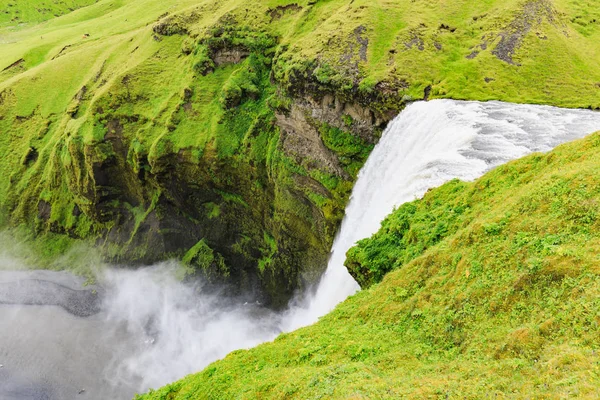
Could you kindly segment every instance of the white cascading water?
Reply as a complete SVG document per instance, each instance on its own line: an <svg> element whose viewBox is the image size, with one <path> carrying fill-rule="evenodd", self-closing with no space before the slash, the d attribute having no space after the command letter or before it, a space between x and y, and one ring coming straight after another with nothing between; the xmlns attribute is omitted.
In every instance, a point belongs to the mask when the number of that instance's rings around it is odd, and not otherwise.
<svg viewBox="0 0 600 400"><path fill-rule="evenodd" d="M240 304L180 283L172 275L173 266L168 263L136 271L106 270L101 281L106 290L101 312L90 317L80 318L50 304L68 303L73 293L68 288L78 286L71 278L44 270L15 281L14 274L0 275L0 370L0 399L42 398L51 400L77 397L84 392L87 399L125 399L153 387L158 387L201 369L235 349L250 347L275 338L279 333L312 324L359 288L343 265L347 250L359 240L370 236L378 230L381 222L396 206L420 197L428 190L454 178L472 181L497 165L536 151L548 151L557 145L600 130L600 112L492 102L487 103L436 100L411 104L391 123L360 173L338 236L335 241L327 270L316 289L296 299L284 313L276 314L251 304ZM45 306L3 305L13 294ZM17 269L19 264L0 252L0 269ZM22 293L24 287L45 287L48 300L39 302L40 293Z"/></svg>
<svg viewBox="0 0 600 400"><path fill-rule="evenodd" d="M359 287L344 266L346 252L358 241L369 237L379 230L380 224L397 206L421 197L430 189L456 178L467 181L476 179L494 167L534 152L546 152L558 145L600 130L600 112L576 110L534 105L522 105L499 102L471 102L447 100L412 103L390 124L359 174L339 234L334 243L328 267L314 295L303 298L291 309L285 322L284 330L291 330L314 323L319 317L328 313L339 303L357 291Z"/></svg>

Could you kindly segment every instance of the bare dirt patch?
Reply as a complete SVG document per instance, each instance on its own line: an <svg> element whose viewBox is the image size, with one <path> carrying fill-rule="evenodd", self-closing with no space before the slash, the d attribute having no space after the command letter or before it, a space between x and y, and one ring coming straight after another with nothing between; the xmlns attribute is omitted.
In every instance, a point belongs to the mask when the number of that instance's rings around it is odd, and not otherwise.
<svg viewBox="0 0 600 400"><path fill-rule="evenodd" d="M2 72L8 71L12 69L23 68L24 66L25 60L22 58L21 58L8 66L1 71Z"/></svg>
<svg viewBox="0 0 600 400"><path fill-rule="evenodd" d="M497 58L510 64L517 65L513 59L514 54L521 46L525 37L535 26L539 26L545 19L553 25L556 25L557 17L557 13L550 2L546 0L534 0L526 3L522 12L517 15L504 31L500 32L498 35L501 39L497 46L492 52Z"/></svg>
<svg viewBox="0 0 600 400"><path fill-rule="evenodd" d="M513 18L500 32L483 35L481 44L473 48L471 53L465 57L471 60L478 56L480 52L486 50L490 44L499 40L492 52L497 58L511 65L520 65L514 60L514 56L521 46L529 33L545 21L556 27L560 27L559 17L558 13L553 6L551 1L547 0L530 0L524 4L523 9L518 12ZM535 34L541 39L546 39L545 37L541 37L539 33ZM562 33L567 35L566 30Z"/></svg>

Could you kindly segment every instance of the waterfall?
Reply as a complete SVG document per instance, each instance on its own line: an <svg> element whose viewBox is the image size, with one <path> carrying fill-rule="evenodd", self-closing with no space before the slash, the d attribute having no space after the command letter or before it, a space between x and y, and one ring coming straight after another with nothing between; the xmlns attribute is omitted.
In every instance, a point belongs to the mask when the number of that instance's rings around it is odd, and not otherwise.
<svg viewBox="0 0 600 400"><path fill-rule="evenodd" d="M289 331L315 322L360 288L344 268L345 254L357 241L370 236L378 230L382 220L400 204L421 197L428 190L454 178L473 180L498 165L536 151L548 151L557 145L600 130L600 113L581 110L568 110L542 106L436 100L411 104L390 124L360 173L335 242L327 269L317 287L295 300L283 314L269 311L255 304L242 304L218 294L207 294L198 287L190 287L174 278L175 263L164 263L151 268L132 271L107 269L100 281L106 292L100 307L95 301L95 288L80 288L81 283L53 271L29 271L15 283L15 274L0 275L0 361L0 399L42 398L54 400L78 397L84 388L87 399L130 398L135 393L158 387L201 369L233 350L250 347L275 338L281 331ZM17 266L16 262L3 260L0 251L0 263ZM81 299L88 299L83 309Z"/></svg>
<svg viewBox="0 0 600 400"><path fill-rule="evenodd" d="M426 191L455 178L467 181L476 179L494 167L534 152L545 152L562 143L581 138L600 129L600 113L595 111L563 109L548 106L522 105L499 102L471 102L446 100L412 103L390 124L359 174L341 228L333 246L327 269L315 292L299 300L290 310L284 323L284 330L292 330L315 322L342 301L359 290L359 286L350 275L344 265L346 252L359 240L369 237L379 230L381 221L399 205L422 197Z"/></svg>

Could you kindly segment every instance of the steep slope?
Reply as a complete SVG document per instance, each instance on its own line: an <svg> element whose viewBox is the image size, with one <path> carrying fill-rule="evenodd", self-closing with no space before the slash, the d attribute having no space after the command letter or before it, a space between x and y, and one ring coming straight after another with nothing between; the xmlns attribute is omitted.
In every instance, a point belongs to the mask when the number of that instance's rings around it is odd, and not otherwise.
<svg viewBox="0 0 600 400"><path fill-rule="evenodd" d="M368 282L375 282L373 271L383 276L385 265L393 266L382 281L355 295L314 325L279 337L274 342L246 351L238 351L198 373L138 399L331 398L481 398L482 393L491 396L539 398L595 397L599 383L600 283L600 218L597 207L600 202L600 132L579 141L564 145L546 155L536 154L498 168L473 183L454 181L427 193L423 199L403 205L382 224L382 230L350 252L349 263Z"/></svg>
<svg viewBox="0 0 600 400"><path fill-rule="evenodd" d="M600 55L596 44L600 39L600 16L592 1L548 0L470 2L333 0L297 2L274 0L250 3L239 0L184 0L172 3L156 0L101 1L38 25L0 29L0 223L19 229L18 236L37 238L38 263L49 264L81 240L98 246L106 259L120 263L147 263L175 256L214 282L229 282L242 290L266 293L265 301L281 306L303 282L312 282L321 274L355 176L387 121L412 99L441 97L506 100L583 107L600 107Z"/></svg>

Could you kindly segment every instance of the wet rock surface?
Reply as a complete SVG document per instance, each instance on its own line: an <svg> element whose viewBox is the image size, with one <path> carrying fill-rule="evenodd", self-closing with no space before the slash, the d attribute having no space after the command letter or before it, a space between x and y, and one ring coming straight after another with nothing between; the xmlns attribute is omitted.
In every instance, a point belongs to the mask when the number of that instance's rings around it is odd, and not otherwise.
<svg viewBox="0 0 600 400"><path fill-rule="evenodd" d="M59 306L69 313L78 317L88 317L100 313L103 290L97 286L84 286L85 280L63 273L54 273L50 271L38 271L16 272L0 272L0 304L9 304Z"/></svg>

